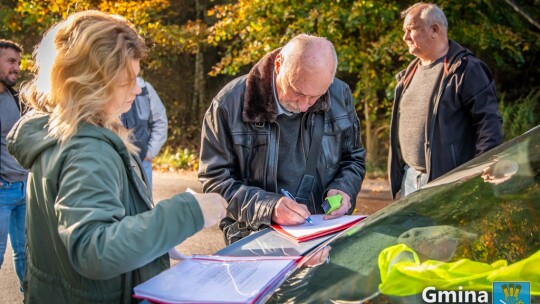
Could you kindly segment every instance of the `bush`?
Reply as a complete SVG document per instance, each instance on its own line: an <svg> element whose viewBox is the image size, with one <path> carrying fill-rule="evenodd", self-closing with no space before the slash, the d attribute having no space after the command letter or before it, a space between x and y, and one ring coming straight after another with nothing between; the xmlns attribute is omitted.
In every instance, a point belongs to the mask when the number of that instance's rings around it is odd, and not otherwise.
<svg viewBox="0 0 540 304"><path fill-rule="evenodd" d="M539 103L540 97L540 87L536 87L531 90L528 95L520 98L514 102L506 104L503 96L500 103L500 110L503 117L503 125L504 139L508 140L522 134L532 128L540 124L540 107Z"/></svg>
<svg viewBox="0 0 540 304"><path fill-rule="evenodd" d="M158 170L165 171L176 171L184 169L185 170L198 170L198 155L192 151L186 148L182 150L178 151L173 151L172 147L166 147L158 156L154 158L153 163L153 167Z"/></svg>

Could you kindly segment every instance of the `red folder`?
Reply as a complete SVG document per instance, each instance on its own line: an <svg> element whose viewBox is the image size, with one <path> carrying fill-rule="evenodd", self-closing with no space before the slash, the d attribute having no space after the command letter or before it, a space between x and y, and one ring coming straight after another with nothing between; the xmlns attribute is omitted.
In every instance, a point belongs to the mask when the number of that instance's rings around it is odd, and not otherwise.
<svg viewBox="0 0 540 304"><path fill-rule="evenodd" d="M362 215L347 215L331 220L323 220L321 215L312 215L311 218L315 224L306 223L298 226L282 226L275 224L271 226L275 231L288 238L297 242L303 242L337 232L344 230L354 225L368 216Z"/></svg>

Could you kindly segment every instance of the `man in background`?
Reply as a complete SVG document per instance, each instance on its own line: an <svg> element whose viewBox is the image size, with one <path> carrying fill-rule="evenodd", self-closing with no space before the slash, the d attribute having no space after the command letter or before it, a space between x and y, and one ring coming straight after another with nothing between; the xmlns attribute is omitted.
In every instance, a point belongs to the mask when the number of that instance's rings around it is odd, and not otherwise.
<svg viewBox="0 0 540 304"><path fill-rule="evenodd" d="M442 10L434 4L418 3L402 12L404 34L403 39L407 45L409 52L416 57L405 71L400 72L397 76L398 81L392 114L388 166L391 189L394 198L401 189L401 198L415 191L430 181L498 145L502 142L502 119L499 112L494 80L488 67L468 50L454 41L448 39L448 22Z"/></svg>
<svg viewBox="0 0 540 304"><path fill-rule="evenodd" d="M147 183L150 190L152 189L152 160L159 152L167 137L167 122L166 110L162 102L157 93L150 83L146 82L142 77L137 77L137 81L143 92L137 96L130 110L122 115L121 119L125 127L132 130L134 139L134 143L139 149L139 154L147 179Z"/></svg>
<svg viewBox="0 0 540 304"><path fill-rule="evenodd" d="M0 267L2 266L7 245L8 233L13 251L13 259L21 290L26 264L25 242L26 194L27 171L9 154L6 143L6 137L13 126L21 116L23 109L18 97L18 92L14 89L20 69L21 57L23 51L21 46L13 41L0 39L0 127L1 131L0 166Z"/></svg>

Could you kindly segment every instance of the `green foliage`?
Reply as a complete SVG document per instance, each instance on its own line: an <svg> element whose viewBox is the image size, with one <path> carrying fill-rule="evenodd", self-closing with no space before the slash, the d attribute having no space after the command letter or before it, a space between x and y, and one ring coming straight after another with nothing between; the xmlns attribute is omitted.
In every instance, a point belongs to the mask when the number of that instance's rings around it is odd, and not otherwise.
<svg viewBox="0 0 540 304"><path fill-rule="evenodd" d="M192 45L187 43L189 35L185 32L180 30L177 24L170 25L164 24L163 20L171 14L169 0L124 1L86 0L87 1L73 0L66 1L62 0L51 0L43 1L32 0L30 1L19 1L11 17L20 19L19 27L13 29L18 30L24 28L26 32L31 32L41 34L53 24L58 21L64 19L70 14L74 12L92 9L108 12L114 14L122 15L133 23L139 30L142 36L146 38L148 45L162 49L173 51L169 53L182 53Z"/></svg>
<svg viewBox="0 0 540 304"><path fill-rule="evenodd" d="M159 170L166 171L177 171L182 169L193 170L197 170L198 166L198 155L189 149L185 149L178 151L173 150L171 147L166 147L159 155L154 158L153 163L153 167Z"/></svg>
<svg viewBox="0 0 540 304"><path fill-rule="evenodd" d="M522 134L533 127L540 125L540 87L536 87L530 91L527 95L511 103L508 102L502 98L500 104L500 110L503 117L503 128L505 140L508 140Z"/></svg>
<svg viewBox="0 0 540 304"><path fill-rule="evenodd" d="M376 165L372 162L367 162L366 165L366 178L373 179L380 178L382 178L386 179L388 175L387 170L387 168L386 164L381 164L381 166Z"/></svg>
<svg viewBox="0 0 540 304"><path fill-rule="evenodd" d="M536 85L540 70L536 67L540 48L540 32L532 26L523 16L519 14L504 0L490 1L477 0L468 2L458 1L448 1L441 5L449 20L449 36L473 51L475 55L487 63L493 71L497 84L498 92L506 94L513 98L527 94L529 89ZM537 20L540 16L540 8L537 1L514 1L525 12ZM532 2L537 2L535 6Z"/></svg>

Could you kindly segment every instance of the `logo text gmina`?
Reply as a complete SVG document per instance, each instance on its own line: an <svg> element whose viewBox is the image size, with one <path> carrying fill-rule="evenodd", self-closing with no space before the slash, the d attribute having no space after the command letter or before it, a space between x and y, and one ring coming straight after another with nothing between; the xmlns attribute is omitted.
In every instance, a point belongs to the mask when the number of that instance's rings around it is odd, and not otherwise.
<svg viewBox="0 0 540 304"><path fill-rule="evenodd" d="M434 287L427 287L423 290L422 294L422 298L425 303L488 303L489 299L487 291L483 291L463 290L462 286L457 287L460 290L438 290Z"/></svg>

